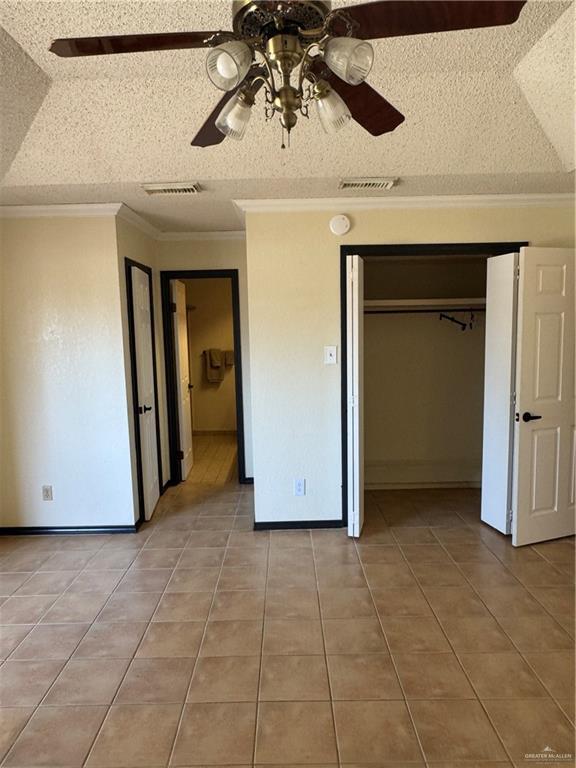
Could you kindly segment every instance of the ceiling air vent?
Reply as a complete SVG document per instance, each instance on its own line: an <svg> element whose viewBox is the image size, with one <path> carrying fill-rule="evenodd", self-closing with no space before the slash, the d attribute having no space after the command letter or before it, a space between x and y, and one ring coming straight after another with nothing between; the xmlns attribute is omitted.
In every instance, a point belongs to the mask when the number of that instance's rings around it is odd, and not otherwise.
<svg viewBox="0 0 576 768"><path fill-rule="evenodd" d="M397 184L398 180L397 178L378 177L362 177L358 178L349 178L340 180L338 188L341 190L389 190Z"/></svg>
<svg viewBox="0 0 576 768"><path fill-rule="evenodd" d="M148 195L195 195L200 193L202 189L199 183L195 182L173 182L168 183L163 183L145 184L141 186Z"/></svg>

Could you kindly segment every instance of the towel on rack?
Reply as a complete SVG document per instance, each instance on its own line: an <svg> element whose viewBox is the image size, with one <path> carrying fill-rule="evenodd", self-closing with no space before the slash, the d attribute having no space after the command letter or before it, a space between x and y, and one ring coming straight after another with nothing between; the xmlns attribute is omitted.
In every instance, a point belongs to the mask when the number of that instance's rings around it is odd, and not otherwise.
<svg viewBox="0 0 576 768"><path fill-rule="evenodd" d="M234 363L234 350L227 350L224 352L224 356L225 366L228 367L233 367Z"/></svg>
<svg viewBox="0 0 576 768"><path fill-rule="evenodd" d="M210 364L212 368L220 368L222 365L222 350L213 348L209 350Z"/></svg>
<svg viewBox="0 0 576 768"><path fill-rule="evenodd" d="M207 382L218 384L224 380L224 367L221 362L222 358L222 354L221 350L216 350L212 349L210 350L205 350L203 354L205 365L205 373ZM213 360L217 362L219 358L219 362L217 366L213 365ZM218 352L218 357L212 355L213 352Z"/></svg>

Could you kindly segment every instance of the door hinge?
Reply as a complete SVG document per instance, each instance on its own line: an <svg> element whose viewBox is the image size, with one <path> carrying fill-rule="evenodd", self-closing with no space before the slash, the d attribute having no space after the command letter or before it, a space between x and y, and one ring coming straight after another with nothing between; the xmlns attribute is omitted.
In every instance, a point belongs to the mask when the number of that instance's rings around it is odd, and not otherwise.
<svg viewBox="0 0 576 768"><path fill-rule="evenodd" d="M507 513L507 522L510 526L512 524L513 516L513 510L511 509L509 509Z"/></svg>
<svg viewBox="0 0 576 768"><path fill-rule="evenodd" d="M170 310L172 313L176 313L177 311L177 307L176 303L172 302L170 304Z"/></svg>
<svg viewBox="0 0 576 768"><path fill-rule="evenodd" d="M184 453L182 450L178 450L176 454L178 460L183 460L184 458Z"/></svg>
<svg viewBox="0 0 576 768"><path fill-rule="evenodd" d="M516 279L518 280L520 277L520 267L518 264L516 267Z"/></svg>

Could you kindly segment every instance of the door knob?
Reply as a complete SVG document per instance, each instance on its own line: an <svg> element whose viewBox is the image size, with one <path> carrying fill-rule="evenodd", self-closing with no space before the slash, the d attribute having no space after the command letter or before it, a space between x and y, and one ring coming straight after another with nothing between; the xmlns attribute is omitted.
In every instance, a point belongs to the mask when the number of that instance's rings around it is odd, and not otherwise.
<svg viewBox="0 0 576 768"><path fill-rule="evenodd" d="M525 422L529 422L535 420L539 420L543 417L539 415L534 415L527 411L525 412L524 412L522 416L522 420Z"/></svg>
<svg viewBox="0 0 576 768"><path fill-rule="evenodd" d="M147 406L145 405L140 409L142 414L150 411L152 411L152 407Z"/></svg>

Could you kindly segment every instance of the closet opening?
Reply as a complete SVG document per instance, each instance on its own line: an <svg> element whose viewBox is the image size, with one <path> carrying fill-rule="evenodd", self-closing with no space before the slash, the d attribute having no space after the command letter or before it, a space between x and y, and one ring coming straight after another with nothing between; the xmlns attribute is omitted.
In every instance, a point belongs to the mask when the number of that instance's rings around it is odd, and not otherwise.
<svg viewBox="0 0 576 768"><path fill-rule="evenodd" d="M173 484L182 482L222 484L238 479L239 483L247 483L245 464L239 294L237 270L161 271L161 285L163 309L171 479Z"/></svg>
<svg viewBox="0 0 576 768"><path fill-rule="evenodd" d="M388 526L409 526L458 525L461 517L480 522L484 418L484 388L487 258L520 250L521 243L490 244L348 246L341 248L342 312L342 410L343 516L353 537L370 527L370 519L383 516ZM355 505L363 507L364 520L355 527L347 512ZM352 303L358 303L354 328L346 320ZM349 255L358 257L356 275L351 276ZM353 460L360 465L356 474L350 471ZM358 354L351 354L353 345L359 345ZM353 385L350 374L356 370Z"/></svg>

